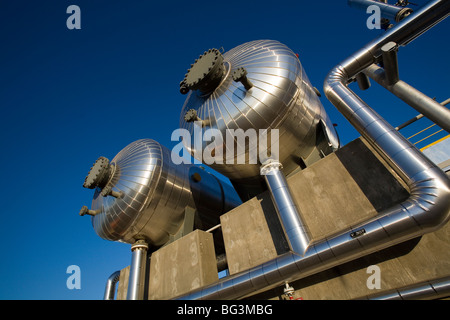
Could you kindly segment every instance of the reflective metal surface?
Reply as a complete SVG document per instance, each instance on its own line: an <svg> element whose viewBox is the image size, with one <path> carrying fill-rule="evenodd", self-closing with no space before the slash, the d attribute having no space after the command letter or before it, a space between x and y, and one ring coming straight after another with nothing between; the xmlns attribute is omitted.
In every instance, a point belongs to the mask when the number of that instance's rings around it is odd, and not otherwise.
<svg viewBox="0 0 450 320"><path fill-rule="evenodd" d="M365 69L364 73L398 97L432 121L448 132L450 132L450 110L431 98L427 96L413 87L401 80L396 81L393 85L389 85L387 79L387 74L384 69L376 65L372 65Z"/></svg>
<svg viewBox="0 0 450 320"><path fill-rule="evenodd" d="M220 280L216 283L203 289L201 293L197 292L180 297L180 299L200 298L207 299L218 296L222 299L230 299L241 298L258 290L281 286L284 282L305 277L363 256L368 254L438 229L450 219L450 182L447 176L357 96L347 86L348 82L358 73L372 64L376 58L379 48L389 41L405 44L427 30L450 13L450 1L431 1L431 2L379 38L368 45L334 68L329 74L325 82L325 93L330 100L347 118L361 134L385 157L387 161L406 181L410 190L410 197L405 201L382 212L377 216L350 229L311 244L303 257L289 253L282 255L262 265ZM221 287L228 287L226 295L221 292ZM228 289L230 285L240 290Z"/></svg>
<svg viewBox="0 0 450 320"><path fill-rule="evenodd" d="M427 300L438 299L450 296L450 277L443 277L445 278L434 279L436 280L427 281L404 287L383 292L366 297L364 299L375 300Z"/></svg>
<svg viewBox="0 0 450 320"><path fill-rule="evenodd" d="M263 175L269 189L271 196L273 202L285 232L291 248L297 254L303 255L307 248L311 240L310 233L300 214L298 207L293 199L288 185L282 169L282 165L278 162L270 162L261 167L261 175Z"/></svg>
<svg viewBox="0 0 450 320"><path fill-rule="evenodd" d="M104 300L114 300L115 292L116 285L119 280L120 276L120 271L115 271L115 272L111 274L107 281L107 283L105 287Z"/></svg>
<svg viewBox="0 0 450 320"><path fill-rule="evenodd" d="M324 127L325 135L329 141L328 150L323 150L326 154L339 147L339 143L335 130L325 111L298 58L289 48L279 42L271 40L262 40L245 43L223 54L224 74L220 84L211 94L198 90L190 91L181 112L180 127L189 130L193 139L195 139L193 117L185 117L189 110L196 110L195 119L202 119L205 129L216 129L220 131L225 142L227 129L257 130L262 129L279 129L279 160L283 165L286 175L299 167L301 160L308 157L317 143L318 130ZM211 167L229 178L234 182L245 184L253 178L259 179L259 169L263 160L250 165L248 156L258 147L247 144L244 152L247 160L244 164L237 164L242 153L224 148L223 153L223 164L213 163ZM233 81L233 76L244 67L246 82ZM214 148L222 148L226 143L203 141L200 152L204 150L210 142ZM198 152L193 143L187 141L186 145L195 158ZM261 154L268 155L267 145L259 150ZM234 165L229 164L232 158Z"/></svg>
<svg viewBox="0 0 450 320"><path fill-rule="evenodd" d="M231 187L223 186L222 182L212 177L208 178L211 174L205 172L201 173L202 177L198 183L194 183L190 177L196 170L201 170L189 164L174 165L171 160L171 151L152 139L144 139L133 142L117 154L111 162L114 168L110 178L105 187L123 195L117 198L110 195L102 196L99 187L96 190L92 204L92 209L101 212L92 217L92 222L94 229L99 236L108 240L124 242L131 244L140 239L145 239L150 246L157 247L166 243L179 229L183 221L185 207L197 208L199 212L200 222L205 230L217 224L220 215L241 203L235 191ZM195 198L191 189L195 185L199 185L194 190ZM210 207L215 210L205 210Z"/></svg>
<svg viewBox="0 0 450 320"><path fill-rule="evenodd" d="M147 260L147 256L148 246L146 242L142 240L138 240L132 245L131 249L132 253L132 257L130 267L129 279L127 293L127 300L143 300L144 296L146 266Z"/></svg>

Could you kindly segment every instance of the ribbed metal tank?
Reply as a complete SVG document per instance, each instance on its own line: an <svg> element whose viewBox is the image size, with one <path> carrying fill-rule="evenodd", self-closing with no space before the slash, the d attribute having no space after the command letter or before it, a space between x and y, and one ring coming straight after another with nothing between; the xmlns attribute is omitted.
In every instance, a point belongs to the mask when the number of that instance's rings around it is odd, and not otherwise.
<svg viewBox="0 0 450 320"><path fill-rule="evenodd" d="M206 229L218 224L220 215L241 203L240 199L234 190L197 166L184 164L176 165L171 161L171 151L152 139L143 139L131 143L117 154L110 163L106 158L101 157L94 164L85 180L84 187L95 190L92 206L92 212L98 211L92 218L92 222L95 232L101 237L108 240L132 243L140 239L144 239L152 246L157 247L166 243L172 235L176 234L184 220L186 206L197 209L196 224L202 229ZM205 211L204 206L210 209Z"/></svg>
<svg viewBox="0 0 450 320"><path fill-rule="evenodd" d="M180 85L180 92L188 95L181 112L180 127L189 130L194 141L194 120L202 120L204 130L209 128L218 129L225 138L227 129L255 129L258 133L258 129L279 129L279 160L283 165L285 174L292 172L310 156L316 146L324 140L319 141L321 131L326 141L326 147L321 149L323 153L329 153L339 147L337 134L320 101L316 90L311 84L298 58L293 51L280 42L271 40L261 40L245 43L223 54L218 49L211 49L200 56L191 67ZM248 164L249 147L246 148L247 163L233 165L212 163L211 167L229 178L235 184L252 185L250 181L259 176L261 163ZM195 158L196 152L193 142L185 141L185 146ZM204 141L202 145L202 151L210 144L215 142ZM224 159L230 156L227 149L223 148ZM238 155L235 148L233 157L237 159Z"/></svg>

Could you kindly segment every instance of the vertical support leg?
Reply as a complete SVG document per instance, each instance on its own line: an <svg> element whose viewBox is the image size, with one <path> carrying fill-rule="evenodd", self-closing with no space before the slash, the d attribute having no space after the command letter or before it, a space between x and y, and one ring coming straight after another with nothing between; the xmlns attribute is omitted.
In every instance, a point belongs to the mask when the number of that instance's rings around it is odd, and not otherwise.
<svg viewBox="0 0 450 320"><path fill-rule="evenodd" d="M144 289L145 275L148 245L144 240L138 240L133 244L131 248L132 254L132 259L130 269L129 281L127 295L127 300L142 300L144 295Z"/></svg>
<svg viewBox="0 0 450 320"><path fill-rule="evenodd" d="M261 175L263 175L268 186L271 196L285 232L292 250L296 253L302 255L305 253L310 243L310 234L299 213L299 211L292 197L285 177L282 171L282 164L274 161L264 165L260 168Z"/></svg>

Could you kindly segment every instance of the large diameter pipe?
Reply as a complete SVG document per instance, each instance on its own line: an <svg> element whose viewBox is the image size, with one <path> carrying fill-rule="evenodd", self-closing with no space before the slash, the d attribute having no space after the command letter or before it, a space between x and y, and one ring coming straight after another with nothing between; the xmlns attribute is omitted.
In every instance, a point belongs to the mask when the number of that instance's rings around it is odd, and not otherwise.
<svg viewBox="0 0 450 320"><path fill-rule="evenodd" d="M104 300L114 300L116 284L119 280L120 276L120 271L115 271L115 272L111 274L107 281L107 283L105 287L104 298Z"/></svg>
<svg viewBox="0 0 450 320"><path fill-rule="evenodd" d="M384 69L374 64L372 64L364 70L364 74L365 74L416 110L448 132L450 132L450 110L431 98L421 92L403 81L399 80L390 86Z"/></svg>
<svg viewBox="0 0 450 320"><path fill-rule="evenodd" d="M310 243L310 233L302 219L297 206L294 201L290 191L285 177L282 171L282 167L281 163L274 161L262 166L260 171L264 178L268 186L271 196L273 202L292 250L294 252L301 255L305 253Z"/></svg>
<svg viewBox="0 0 450 320"><path fill-rule="evenodd" d="M436 0L430 2L408 18L337 66L327 76L324 87L327 97L349 120L357 130L386 156L387 161L396 171L404 176L410 190L410 197L405 201L379 213L379 215L347 230L342 231L333 236L311 243L303 256L287 253L254 268L222 279L215 283L191 292L178 299L237 299L256 292L283 285L287 281L297 280L394 245L436 230L448 221L450 212L450 181L446 175L388 124L347 87L350 80L358 73L376 61L376 54L383 45L390 41L403 45L415 38L449 14L450 1Z"/></svg>
<svg viewBox="0 0 450 320"><path fill-rule="evenodd" d="M368 7L375 5L380 9L380 13L382 17L398 22L402 20L409 15L412 11L412 9L391 5L389 4L371 0L348 0L348 6L352 7L366 11Z"/></svg>
<svg viewBox="0 0 450 320"><path fill-rule="evenodd" d="M450 276L432 280L418 283L404 287L383 292L379 293L366 297L366 299L371 300L432 300L444 298L450 296Z"/></svg>
<svg viewBox="0 0 450 320"><path fill-rule="evenodd" d="M132 254L132 259L130 267L129 281L127 295L127 300L143 300L144 294L144 286L145 276L148 245L143 240L139 240L131 246Z"/></svg>

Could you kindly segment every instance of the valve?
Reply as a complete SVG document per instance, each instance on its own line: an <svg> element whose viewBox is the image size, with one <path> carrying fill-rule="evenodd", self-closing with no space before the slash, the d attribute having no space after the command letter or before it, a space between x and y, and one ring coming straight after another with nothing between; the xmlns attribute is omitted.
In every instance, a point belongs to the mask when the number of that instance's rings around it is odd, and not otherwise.
<svg viewBox="0 0 450 320"><path fill-rule="evenodd" d="M295 290L292 286L291 287L287 281L285 283L284 293L286 300L303 300L303 298L302 297L294 299L294 296Z"/></svg>
<svg viewBox="0 0 450 320"><path fill-rule="evenodd" d="M295 291L295 290L292 286L291 287L287 281L285 283L284 294L287 300L293 300L293 295Z"/></svg>

